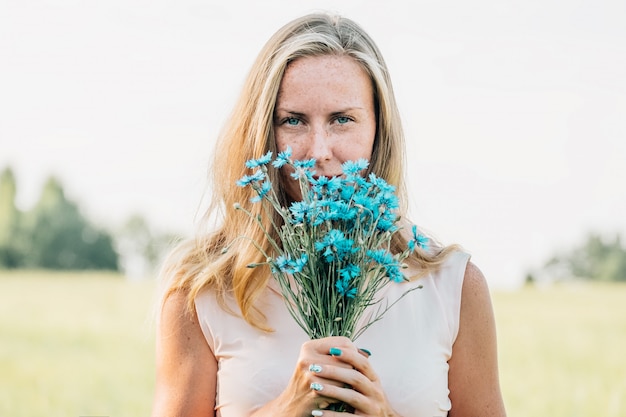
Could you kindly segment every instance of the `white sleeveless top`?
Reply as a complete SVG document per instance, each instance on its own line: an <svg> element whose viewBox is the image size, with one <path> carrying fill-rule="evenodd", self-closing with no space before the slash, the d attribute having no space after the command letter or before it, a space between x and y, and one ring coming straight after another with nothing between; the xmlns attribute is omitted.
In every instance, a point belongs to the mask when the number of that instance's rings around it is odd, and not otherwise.
<svg viewBox="0 0 626 417"><path fill-rule="evenodd" d="M451 407L448 386L448 362L452 354L452 346L458 332L462 283L469 255L461 252L452 253L439 271L409 283L390 283L384 290L386 299L392 302L413 286L422 285L422 289L412 291L386 313L381 320L375 323L354 343L369 350L373 353L369 359L381 382L391 406L403 417L446 417ZM276 332L266 333L252 327L241 318L224 311L216 302L215 294L208 290L200 293L195 301L198 316L203 333L218 362L216 405L217 417L244 417L276 397L283 391L292 375L301 345L309 338L290 316L279 293L275 290L276 284L271 282L260 301L269 325ZM230 298L226 302L235 312L239 311L234 299Z"/></svg>

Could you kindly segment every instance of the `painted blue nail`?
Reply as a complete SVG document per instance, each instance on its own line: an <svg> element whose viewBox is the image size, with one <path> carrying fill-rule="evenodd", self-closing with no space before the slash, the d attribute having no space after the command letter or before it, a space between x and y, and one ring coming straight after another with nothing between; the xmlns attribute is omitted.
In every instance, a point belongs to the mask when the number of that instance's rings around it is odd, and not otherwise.
<svg viewBox="0 0 626 417"><path fill-rule="evenodd" d="M371 351L367 350L369 349L362 348L360 348L358 349L368 355L368 357L372 355Z"/></svg>
<svg viewBox="0 0 626 417"><path fill-rule="evenodd" d="M342 352L341 349L333 347L331 347L329 351L329 354L332 356L341 356Z"/></svg>
<svg viewBox="0 0 626 417"><path fill-rule="evenodd" d="M314 382L310 384L310 389L314 390L315 391L322 391L323 389L323 385L319 383L315 382Z"/></svg>
<svg viewBox="0 0 626 417"><path fill-rule="evenodd" d="M321 365L315 364L311 364L309 367L309 371L311 372L318 373L322 371L322 369Z"/></svg>

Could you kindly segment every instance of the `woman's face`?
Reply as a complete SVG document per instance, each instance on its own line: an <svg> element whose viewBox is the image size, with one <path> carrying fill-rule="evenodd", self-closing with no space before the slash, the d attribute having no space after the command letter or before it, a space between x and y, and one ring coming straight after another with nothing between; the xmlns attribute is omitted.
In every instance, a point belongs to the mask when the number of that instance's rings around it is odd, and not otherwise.
<svg viewBox="0 0 626 417"><path fill-rule="evenodd" d="M280 152L291 146L293 159L299 160L316 158L316 176L338 176L342 174L341 164L348 160L370 159L376 133L376 120L373 89L370 78L360 65L351 57L328 55L322 56L299 58L288 65L279 88L274 117L274 128L277 147ZM283 168L286 192L293 200L301 199L298 182L289 177L290 170Z"/></svg>

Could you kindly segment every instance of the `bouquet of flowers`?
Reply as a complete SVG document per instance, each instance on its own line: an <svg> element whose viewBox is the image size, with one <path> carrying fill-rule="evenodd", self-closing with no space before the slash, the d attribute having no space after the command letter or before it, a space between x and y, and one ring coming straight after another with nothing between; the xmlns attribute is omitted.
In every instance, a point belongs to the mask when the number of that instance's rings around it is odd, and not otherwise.
<svg viewBox="0 0 626 417"><path fill-rule="evenodd" d="M369 167L367 160L347 161L342 165L343 175L339 177L316 177L314 170L315 160L291 160L291 150L287 149L272 160L271 151L258 159L246 161L246 167L254 171L237 181L237 186L254 188L256 195L251 202L263 204L266 214L272 218L271 211L275 210L282 219L282 224L271 223L280 241L275 240L260 219L237 203L236 208L245 211L263 230L273 252L267 253L253 242L262 251L267 261L249 266L268 265L280 288L289 312L311 339L333 336L346 336L354 341L372 324L380 319L397 301L382 303L375 295L388 284L408 280L402 273L403 262L417 247L426 248L429 240L414 227L406 249L400 253L391 253L391 241L393 234L399 231L397 210L398 202L394 187L372 173L366 179L361 173ZM285 166L292 167L291 177L299 183L302 199L285 207L281 206L268 175L268 169L279 169ZM367 307L377 306L364 323L361 319Z"/></svg>

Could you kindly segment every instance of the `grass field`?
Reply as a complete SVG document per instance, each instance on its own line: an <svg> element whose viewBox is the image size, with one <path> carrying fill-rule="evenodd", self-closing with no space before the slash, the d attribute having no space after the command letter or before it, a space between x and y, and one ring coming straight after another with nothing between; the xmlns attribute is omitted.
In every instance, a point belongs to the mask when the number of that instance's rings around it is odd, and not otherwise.
<svg viewBox="0 0 626 417"><path fill-rule="evenodd" d="M150 313L154 297L154 284L150 282L129 282L116 275L102 274L0 272L0 417L45 416L73 417L88 416L131 417L149 415L154 384L153 326ZM626 417L626 360L622 357L626 347L626 285L570 285L545 288L530 288L508 293L494 292L499 341L501 382L509 417Z"/></svg>
<svg viewBox="0 0 626 417"><path fill-rule="evenodd" d="M592 417L626 417L626 285L618 284L573 285L569 284L547 288L527 288L513 293L495 293L494 298L499 340L501 382L509 416Z"/></svg>
<svg viewBox="0 0 626 417"><path fill-rule="evenodd" d="M0 417L51 417L106 416L114 417L149 416L154 376L154 334L149 314L155 286L149 282L127 282L118 275L62 273L55 274L27 273L8 274L0 271Z"/></svg>

